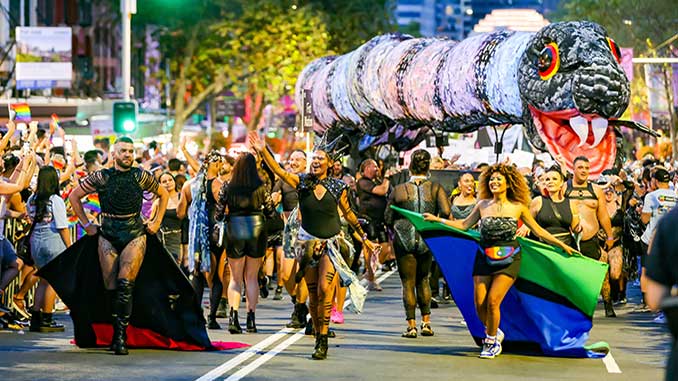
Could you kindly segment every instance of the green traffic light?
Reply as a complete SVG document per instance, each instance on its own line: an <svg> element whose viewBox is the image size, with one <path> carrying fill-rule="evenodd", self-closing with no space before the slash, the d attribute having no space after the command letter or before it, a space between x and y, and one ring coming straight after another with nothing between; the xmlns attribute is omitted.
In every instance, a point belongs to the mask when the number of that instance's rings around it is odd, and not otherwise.
<svg viewBox="0 0 678 381"><path fill-rule="evenodd" d="M136 126L134 121L130 120L126 120L123 124L123 129L127 132L131 132L135 130Z"/></svg>

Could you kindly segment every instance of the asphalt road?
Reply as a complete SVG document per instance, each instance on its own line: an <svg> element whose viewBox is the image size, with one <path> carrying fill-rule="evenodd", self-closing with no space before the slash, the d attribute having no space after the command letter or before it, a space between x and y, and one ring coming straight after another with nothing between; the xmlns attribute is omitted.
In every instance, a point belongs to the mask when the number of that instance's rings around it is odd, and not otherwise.
<svg viewBox="0 0 678 381"><path fill-rule="evenodd" d="M315 342L297 330L283 329L292 311L288 296L283 301L263 300L257 312L258 334L230 335L225 329L210 331L211 340L244 342L253 345L248 348L218 352L184 352L153 350L131 350L130 356L114 356L104 350L82 350L71 344L72 328L67 313L57 314L57 319L68 326L65 333L47 334L0 331L0 379L5 380L237 380L382 380L411 380L420 381L453 379L474 380L634 380L662 380L664 362L669 350L669 336L663 326L653 322L653 314L632 314L633 302L617 309L618 319L605 319L601 307L596 313L590 342L605 341L611 345L611 357L604 361L600 359L568 359L506 353L493 360L478 360L479 350L471 339L456 308L450 304L434 310L432 317L435 336L407 339L399 337L405 326L398 275L387 273L383 282L384 292L371 292L362 315L346 314L346 324L333 326L338 338L330 339L329 358L323 362L309 359Z"/></svg>

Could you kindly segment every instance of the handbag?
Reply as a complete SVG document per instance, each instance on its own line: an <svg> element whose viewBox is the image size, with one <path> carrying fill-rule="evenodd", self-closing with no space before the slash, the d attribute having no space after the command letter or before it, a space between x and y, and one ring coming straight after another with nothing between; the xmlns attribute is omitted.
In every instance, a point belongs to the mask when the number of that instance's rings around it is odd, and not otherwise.
<svg viewBox="0 0 678 381"><path fill-rule="evenodd" d="M486 260L489 265L496 266L507 265L513 263L514 256L521 251L519 246L514 247L512 246L495 246L493 247L484 248L484 252Z"/></svg>

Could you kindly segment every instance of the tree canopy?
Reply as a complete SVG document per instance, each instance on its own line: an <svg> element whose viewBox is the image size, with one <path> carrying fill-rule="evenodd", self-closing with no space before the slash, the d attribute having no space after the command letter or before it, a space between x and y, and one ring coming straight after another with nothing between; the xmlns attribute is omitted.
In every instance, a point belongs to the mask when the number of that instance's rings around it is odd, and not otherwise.
<svg viewBox="0 0 678 381"><path fill-rule="evenodd" d="M645 40L649 39L655 46L668 39L678 32L675 28L678 23L678 8L673 0L569 0L562 1L559 10L552 15L558 21L581 20L589 20L600 24L606 28L610 36L622 47L631 47L638 52L647 52L649 48Z"/></svg>

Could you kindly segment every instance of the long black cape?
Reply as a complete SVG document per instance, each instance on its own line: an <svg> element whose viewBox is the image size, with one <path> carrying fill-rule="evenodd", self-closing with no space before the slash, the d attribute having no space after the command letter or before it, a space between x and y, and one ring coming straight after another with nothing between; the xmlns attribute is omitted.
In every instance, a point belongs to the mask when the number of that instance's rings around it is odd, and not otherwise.
<svg viewBox="0 0 678 381"><path fill-rule="evenodd" d="M155 235L147 235L147 246L145 256L137 278L133 296L133 307L128 335L140 332L150 333L154 337L150 340L132 336L128 341L129 346L198 350L202 349L207 350L214 349L205 329L205 320L200 304L200 299L186 277ZM101 332L110 332L111 316L111 294L105 291L97 249L98 235L83 237L39 271L38 276L45 278L53 287L61 299L69 308L74 327L75 343L80 347L88 348L105 345L107 333Z"/></svg>

